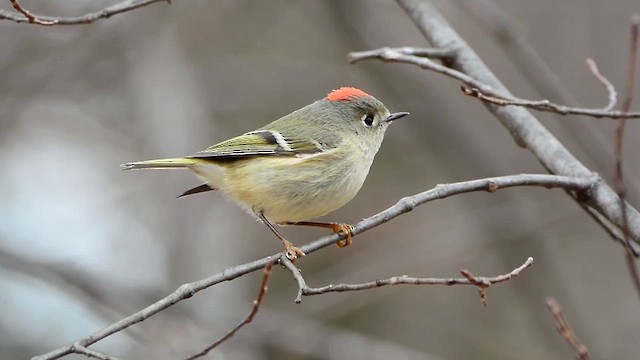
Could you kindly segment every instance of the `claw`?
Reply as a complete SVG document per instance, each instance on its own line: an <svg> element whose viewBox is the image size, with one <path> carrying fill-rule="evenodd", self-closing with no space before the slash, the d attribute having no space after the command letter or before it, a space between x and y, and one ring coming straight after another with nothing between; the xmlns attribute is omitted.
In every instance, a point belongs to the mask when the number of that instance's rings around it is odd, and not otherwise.
<svg viewBox="0 0 640 360"><path fill-rule="evenodd" d="M286 240L284 240L284 252L286 257L293 262L294 261L299 257L303 257L307 255L301 250L290 242Z"/></svg>
<svg viewBox="0 0 640 360"><path fill-rule="evenodd" d="M348 246L352 244L352 236L353 226L343 223L333 223L333 227L332 229L335 233L339 234L343 234L346 235L346 238L337 242L337 247L342 248Z"/></svg>

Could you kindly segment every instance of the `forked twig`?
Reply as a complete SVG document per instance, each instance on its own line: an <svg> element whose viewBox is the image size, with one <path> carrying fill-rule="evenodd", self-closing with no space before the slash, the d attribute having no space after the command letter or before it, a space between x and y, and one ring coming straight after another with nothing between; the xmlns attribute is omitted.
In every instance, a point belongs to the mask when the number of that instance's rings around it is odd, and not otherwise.
<svg viewBox="0 0 640 360"><path fill-rule="evenodd" d="M410 277L406 275L393 277L386 279L372 281L363 283L349 284L345 283L314 288L307 285L298 268L289 260L285 258L281 260L281 264L291 272L298 285L298 291L295 300L296 303L301 303L303 296L319 295L331 292L338 292L357 291L370 289L393 285L444 285L448 286L457 285L472 285L478 287L483 305L487 306L486 289L493 284L504 282L509 280L517 276L525 269L533 263L533 258L529 257L523 264L509 273L493 277L479 277L475 276L468 271L464 269L460 271L464 278L422 278Z"/></svg>

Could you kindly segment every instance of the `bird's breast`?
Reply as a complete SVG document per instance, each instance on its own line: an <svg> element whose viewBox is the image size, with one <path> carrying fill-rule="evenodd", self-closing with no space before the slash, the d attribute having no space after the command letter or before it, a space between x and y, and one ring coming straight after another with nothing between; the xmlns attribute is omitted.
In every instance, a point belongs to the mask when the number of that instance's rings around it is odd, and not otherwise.
<svg viewBox="0 0 640 360"><path fill-rule="evenodd" d="M227 197L238 203L249 212L256 213L261 212L272 222L292 222L312 219L329 213L343 206L355 196L364 182L375 154L368 156L359 149L347 146L342 146L320 153L301 156L263 156L236 162L224 168L223 184L219 187Z"/></svg>

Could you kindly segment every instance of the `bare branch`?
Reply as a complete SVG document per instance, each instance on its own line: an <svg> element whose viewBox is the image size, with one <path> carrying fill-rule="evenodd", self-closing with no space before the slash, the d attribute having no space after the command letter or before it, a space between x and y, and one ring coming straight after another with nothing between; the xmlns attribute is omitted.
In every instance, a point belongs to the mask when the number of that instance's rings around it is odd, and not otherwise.
<svg viewBox="0 0 640 360"><path fill-rule="evenodd" d="M396 276L386 279L370 281L370 282L354 284L331 284L326 286L315 288L309 287L300 273L299 269L288 259L281 259L281 264L285 266L292 274L298 285L298 293L295 302L300 303L303 296L308 296L317 295L334 292L359 291L393 285L445 285L449 286L456 285L473 285L478 287L480 292L482 303L486 307L486 294L485 289L494 284L507 281L519 275L521 271L530 266L533 262L533 258L529 257L522 265L509 273L493 277L477 277L473 275L467 270L460 270L464 278L422 278L410 277L406 275Z"/></svg>
<svg viewBox="0 0 640 360"><path fill-rule="evenodd" d="M628 213L628 205L625 200L626 196L626 189L624 184L623 169L623 143L627 117L622 117L619 121L615 136L615 168L614 185L619 198L619 204L622 215L622 230L625 242L626 258L629 272L636 289L640 295L640 276L631 246ZM623 111L628 112L632 104L636 70L636 64L638 57L638 36L640 19L640 15L636 13L632 15L630 53L627 75L626 94L623 106Z"/></svg>
<svg viewBox="0 0 640 360"><path fill-rule="evenodd" d="M119 360L118 358L111 356L109 356L93 350L91 350L79 344L74 344L73 347L72 352L75 353L87 356L87 357L92 358L103 360Z"/></svg>
<svg viewBox="0 0 640 360"><path fill-rule="evenodd" d="M489 94L498 95L497 90L488 85L476 80L460 71L448 67L438 63L426 57L421 57L410 54L415 50L405 51L410 47L396 48L391 48L385 47L372 50L356 52L351 52L348 57L350 62L354 64L362 60L377 59L386 62L395 62L416 65L424 69L430 70L460 81L472 87L476 87L484 92ZM445 51L451 51L446 48Z"/></svg>
<svg viewBox="0 0 640 360"><path fill-rule="evenodd" d="M187 358L184 360L192 360L207 355L212 350L232 337L240 329L251 322L257 313L264 297L267 291L267 284L272 272L273 262L269 262L264 269L264 274L259 293L255 301L254 300L252 309L242 322L241 322L234 328L222 337L209 346L202 350L202 351ZM281 257L286 259L286 256Z"/></svg>
<svg viewBox="0 0 640 360"><path fill-rule="evenodd" d="M586 346L584 345L578 340L569 324L566 320L563 314L560 306L555 299L551 298L547 298L546 301L547 306L554 317L556 322L556 328L563 338L568 342L578 355L579 360L589 360L588 352Z"/></svg>
<svg viewBox="0 0 640 360"><path fill-rule="evenodd" d="M597 118L605 118L614 120L623 118L640 118L640 112L634 112L614 111L602 109L594 109L571 107L553 103L548 100L529 100L517 98L508 98L497 95L486 95L476 88L467 88L462 85L461 89L465 95L473 97L485 102L500 106L507 106L512 105L525 107L541 111L552 112L561 115L582 115ZM615 97L610 96L610 101L615 101ZM611 106L610 102L607 106Z"/></svg>
<svg viewBox="0 0 640 360"><path fill-rule="evenodd" d="M492 96L497 94L507 99L513 99L513 95L488 68L471 48L451 27L437 10L430 0L396 0L399 4L412 19L420 31L435 48L455 49L456 56L446 64L451 66L450 71L435 68L443 66L425 58L420 58L395 52L391 54L391 61L407 62L437 71L460 80L470 87L475 87L485 94ZM592 172L563 146L532 114L522 107L502 107L484 103L487 107L508 130L517 144L530 150L536 157L551 173L569 176L588 176ZM594 209L618 228L622 228L622 216L618 202L619 197L606 183L600 182L590 190L589 197L583 198L572 194L573 199ZM636 243L640 241L640 213L633 207L627 206L629 221L630 236Z"/></svg>
<svg viewBox="0 0 640 360"><path fill-rule="evenodd" d="M49 26L53 25L56 23L53 21L41 20L27 10L22 7L18 0L9 0L13 6L15 10L19 12L24 15L27 19L28 23L32 23L40 25Z"/></svg>
<svg viewBox="0 0 640 360"><path fill-rule="evenodd" d="M413 55L423 50L430 50L441 58L450 58L455 52L445 49L441 53L437 53L432 49L416 49L408 47L398 48L385 48L349 53L349 62L354 63L362 60L377 59L388 62L395 62L412 64L431 71L437 72L462 82L471 88L462 87L464 94L498 106L504 106L513 105L526 107L541 111L553 112L562 115L583 115L596 118L619 119L623 117L630 118L640 118L640 112L631 112L615 111L610 109L611 104L615 105L616 97L616 92L606 78L597 72L597 68L590 68L592 72L608 89L610 101L606 108L598 109L578 108L553 103L548 100L528 100L504 95L489 85L481 82L461 72L438 63L423 56L429 56L427 52L420 56Z"/></svg>
<svg viewBox="0 0 640 360"><path fill-rule="evenodd" d="M412 210L416 207L431 201L448 197L453 195L477 191L484 191L493 192L499 189L517 186L540 186L548 188L562 188L577 192L589 192L599 181L598 176L582 177L571 177L551 175L523 174L499 177L447 184L441 184L430 190L400 199L396 204L381 212L365 219L354 225L353 236L371 229ZM175 291L159 301L104 328L80 340L76 344L86 347L146 319L179 302L191 297L200 291L222 282L229 281L265 267L281 257L283 253L278 253L271 256L225 269L224 271L194 282L183 284ZM301 250L308 254L336 243L345 237L345 234L331 234L311 242L301 247ZM73 352L73 345L66 345L50 352L33 358L33 360L40 360L57 359Z"/></svg>
<svg viewBox="0 0 640 360"><path fill-rule="evenodd" d="M20 5L19 0L9 0L20 15L8 12L0 9L0 20L7 20L19 23L27 23L47 26L60 25L68 25L89 24L101 19L106 19L112 16L130 11L159 2L165 2L170 3L170 0L125 0L100 10L75 17L70 17L60 18L48 16L42 16L33 14Z"/></svg>

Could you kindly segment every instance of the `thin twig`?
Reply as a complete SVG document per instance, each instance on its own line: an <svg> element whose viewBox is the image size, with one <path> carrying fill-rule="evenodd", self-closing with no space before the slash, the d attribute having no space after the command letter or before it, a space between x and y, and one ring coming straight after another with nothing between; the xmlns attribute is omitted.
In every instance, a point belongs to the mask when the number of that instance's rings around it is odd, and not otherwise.
<svg viewBox="0 0 640 360"><path fill-rule="evenodd" d="M398 48L392 48L386 47L367 51L351 52L348 57L350 62L354 64L363 60L376 59L387 62L395 62L416 65L424 69L430 70L460 81L470 86L478 88L487 93L497 94L497 91L491 87L461 72L438 63L426 57L415 56L402 51L398 51Z"/></svg>
<svg viewBox="0 0 640 360"><path fill-rule="evenodd" d="M416 65L422 68L436 72L460 81L467 85L461 88L466 95L471 96L492 104L500 106L515 105L530 108L541 111L553 112L562 115L583 115L596 118L619 119L623 116L630 118L640 118L640 112L607 111L603 109L592 109L571 107L553 103L548 100L540 100L532 101L502 94L497 90L489 85L481 82L466 74L438 63L428 58L411 55L397 50L407 48L381 48L379 49L357 52L353 52L349 54L349 62L354 63L362 60L373 59L377 59L388 62L396 62Z"/></svg>
<svg viewBox="0 0 640 360"><path fill-rule="evenodd" d="M602 108L603 111L609 111L613 110L617 103L617 92L615 88L607 78L600 73L596 63L593 59L587 57L586 61L587 65L594 76L598 80L603 84L608 93L609 100L608 105ZM627 112L631 109L628 109L624 112Z"/></svg>
<svg viewBox="0 0 640 360"><path fill-rule="evenodd" d="M461 89L464 94L468 96L473 97L485 102L500 106L507 106L511 105L524 107L546 112L552 112L561 115L582 115L597 118L603 118L615 120L623 118L640 118L640 112L627 112L614 110L594 109L571 107L553 103L548 100L529 100L517 98L509 98L494 94L488 95L476 88L468 88L462 85Z"/></svg>
<svg viewBox="0 0 640 360"><path fill-rule="evenodd" d="M493 277L477 277L473 275L467 270L460 271L464 278L422 278L410 277L406 275L400 276L395 276L390 278L355 284L332 284L317 288L309 287L297 268L292 262L286 258L280 261L292 274L298 285L298 290L295 302L300 303L303 296L319 295L331 292L338 292L357 291L370 289L393 285L472 285L478 287L483 305L486 306L486 289L493 284L504 282L509 280L517 276L525 269L533 263L533 258L529 257L523 264L509 273Z"/></svg>
<svg viewBox="0 0 640 360"><path fill-rule="evenodd" d="M165 2L170 3L170 0L125 0L100 10L75 17L56 17L36 15L28 11L19 4L18 0L9 0L13 6L20 14L11 13L0 9L0 20L7 20L19 23L27 23L47 26L60 25L68 25L89 24L101 19L106 19L112 16L130 11L159 2Z"/></svg>
<svg viewBox="0 0 640 360"><path fill-rule="evenodd" d="M292 261L285 256L280 260L280 264L290 271L294 279L298 285L298 291L295 300L296 303L301 303L303 294L304 289L308 289L309 288L306 284L304 277L300 274L300 269L295 266Z"/></svg>
<svg viewBox="0 0 640 360"><path fill-rule="evenodd" d="M212 350L235 335L236 332L253 320L258 311L265 295L268 289L267 284L272 272L273 262L269 262L264 269L264 273L259 293L255 301L254 300L252 309L242 322L241 322L234 328L215 342L198 353L186 358L185 360L192 360L207 355Z"/></svg>
<svg viewBox="0 0 640 360"><path fill-rule="evenodd" d="M503 188L519 186L538 186L548 188L562 188L578 192L587 192L600 181L598 176L586 177L573 177L550 175L523 174L517 175L489 178L449 184L441 184L430 190L415 195L402 198L396 204L381 212L365 219L355 224L351 234L356 235L378 226L412 210L416 207L437 199L443 199L453 195L477 191L485 191L492 192ZM224 271L203 279L182 285L176 290L164 298L149 306L81 339L76 343L86 347L148 318L181 301L191 297L196 293L219 283L232 280L265 267L269 263L273 262L281 257L283 253L278 253L267 257L247 263L228 268ZM309 254L334 244L344 238L345 234L332 234L308 243L300 248L303 252ZM46 360L59 358L73 352L72 344L61 347L50 352L33 358L35 360Z"/></svg>
<svg viewBox="0 0 640 360"><path fill-rule="evenodd" d="M103 360L118 360L120 359L112 356L109 356L93 350L87 348L79 344L74 344L73 347L73 353L75 353L87 356L87 357L92 358Z"/></svg>
<svg viewBox="0 0 640 360"><path fill-rule="evenodd" d="M579 341L575 335L571 327L564 317L561 307L555 299L551 298L547 298L546 301L547 306L554 317L556 322L556 328L561 335L577 353L580 360L589 360L589 355L586 346Z"/></svg>
<svg viewBox="0 0 640 360"><path fill-rule="evenodd" d="M615 168L614 185L619 198L619 204L622 215L622 230L625 242L626 258L629 272L636 289L640 296L640 277L631 244L627 204L625 200L626 198L626 191L623 174L623 143L627 117L621 117L615 135ZM636 13L632 15L631 24L631 32L630 53L627 74L627 82L625 90L626 93L623 105L623 111L628 112L632 105L634 87L636 72L636 64L638 57L638 36L640 19L640 15Z"/></svg>

